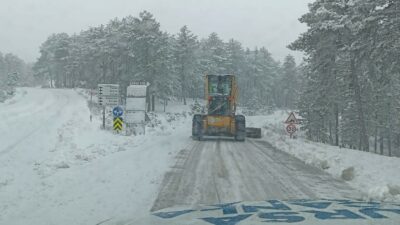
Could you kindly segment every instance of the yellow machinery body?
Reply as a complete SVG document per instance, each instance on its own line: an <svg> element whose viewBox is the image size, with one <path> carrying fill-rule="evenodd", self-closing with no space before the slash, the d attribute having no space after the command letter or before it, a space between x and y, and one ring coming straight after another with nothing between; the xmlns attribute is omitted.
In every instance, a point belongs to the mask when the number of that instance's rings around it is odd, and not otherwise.
<svg viewBox="0 0 400 225"><path fill-rule="evenodd" d="M193 136L199 139L204 136L230 136L240 141L244 141L245 133L245 122L244 116L237 116L236 113L238 90L235 76L231 75L205 75L205 96L207 104L207 114L203 115L195 115L193 119Z"/></svg>
<svg viewBox="0 0 400 225"><path fill-rule="evenodd" d="M220 135L225 135L234 136L235 134L235 122L234 117L230 116L207 115L206 115L203 122L204 126L203 128L206 132L206 134L215 135L219 134Z"/></svg>

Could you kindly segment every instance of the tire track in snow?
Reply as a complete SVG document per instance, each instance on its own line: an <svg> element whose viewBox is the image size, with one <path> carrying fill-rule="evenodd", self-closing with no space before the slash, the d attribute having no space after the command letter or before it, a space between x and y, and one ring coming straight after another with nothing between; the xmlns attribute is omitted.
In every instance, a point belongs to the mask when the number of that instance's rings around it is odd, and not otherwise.
<svg viewBox="0 0 400 225"><path fill-rule="evenodd" d="M165 176L159 194L152 207L152 211L175 206L186 206L207 205L243 201L252 201L275 200L330 198L357 198L357 192L348 186L345 182L338 180L321 170L308 165L294 157L274 148L266 142L249 139L243 143L226 140L209 140L201 142L193 142L192 148L180 152L176 165Z"/></svg>
<svg viewBox="0 0 400 225"><path fill-rule="evenodd" d="M0 150L0 156L2 156L10 152L14 149L19 145L22 144L35 134L40 132L42 130L47 127L42 124L47 124L47 121L42 123L29 132L25 135L19 138L11 144ZM64 105L63 103L60 109L59 107L52 115L51 119L47 117L47 120L52 121L56 121L54 118L58 117L65 108L69 105L71 101L70 96L66 95L63 96L66 97L66 101ZM50 108L55 105L50 105L38 111L34 111L34 113L37 113L45 110L49 111L49 107ZM57 100L59 100L60 95L57 95ZM57 101L56 100L53 104L57 103Z"/></svg>

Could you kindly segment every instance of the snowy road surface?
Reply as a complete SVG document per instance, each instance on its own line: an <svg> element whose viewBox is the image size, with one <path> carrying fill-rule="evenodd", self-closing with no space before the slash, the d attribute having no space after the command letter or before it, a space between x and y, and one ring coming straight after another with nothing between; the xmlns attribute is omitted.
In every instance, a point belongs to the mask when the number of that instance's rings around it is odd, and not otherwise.
<svg viewBox="0 0 400 225"><path fill-rule="evenodd" d="M189 206L217 204L241 201L257 201L271 199L319 199L323 198L340 199L356 199L360 197L359 193L351 188L347 184L316 168L305 164L296 158L274 148L268 142L248 139L244 144L227 140L210 140L202 142L194 142L192 147L181 151L176 164L165 176L159 195L153 206L152 211L175 206Z"/></svg>

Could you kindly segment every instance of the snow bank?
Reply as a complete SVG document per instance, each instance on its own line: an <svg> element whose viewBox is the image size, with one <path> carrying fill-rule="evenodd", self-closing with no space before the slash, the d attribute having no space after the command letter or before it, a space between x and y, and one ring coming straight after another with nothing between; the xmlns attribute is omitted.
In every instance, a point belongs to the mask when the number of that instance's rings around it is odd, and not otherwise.
<svg viewBox="0 0 400 225"><path fill-rule="evenodd" d="M89 97L86 91L79 90L80 96L73 90L40 89L28 88L22 90L13 98L4 103L8 107L0 107L0 115L3 119L0 123L0 172L0 224L44 224L75 225L97 224L114 216L120 218L129 217L133 215L147 215L155 199L164 174L175 161L174 156L191 142L190 135L189 117L185 117L182 113L156 113L159 123L147 129L146 135L136 136L127 136L114 134L110 131L100 129L101 118L96 115L91 123L89 119L90 112L86 99L81 96Z"/></svg>
<svg viewBox="0 0 400 225"><path fill-rule="evenodd" d="M12 105L13 104L20 99L24 97L27 93L25 89L21 88L16 88L16 93L15 91L14 95L10 96L4 92L6 91L0 90L0 104L8 105Z"/></svg>
<svg viewBox="0 0 400 225"><path fill-rule="evenodd" d="M297 139L290 139L284 130L285 124L283 123L288 116L290 112L278 111L269 116L259 117L248 117L249 124L260 124L260 120L264 124L263 135L264 139L277 148L282 150L298 158L306 163L322 169L331 174L335 177L346 181L353 187L362 192L365 199L369 200L400 201L400 158L388 157L360 151L356 150L346 149L328 145L312 142L300 137Z"/></svg>

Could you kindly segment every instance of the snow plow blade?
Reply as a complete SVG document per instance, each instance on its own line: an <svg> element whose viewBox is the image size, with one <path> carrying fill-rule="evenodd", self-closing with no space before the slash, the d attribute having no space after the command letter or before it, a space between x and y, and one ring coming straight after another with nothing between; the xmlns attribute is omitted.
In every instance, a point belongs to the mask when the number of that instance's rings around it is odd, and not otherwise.
<svg viewBox="0 0 400 225"><path fill-rule="evenodd" d="M246 137L253 138L261 138L262 136L261 128L257 128L250 127L246 128Z"/></svg>

